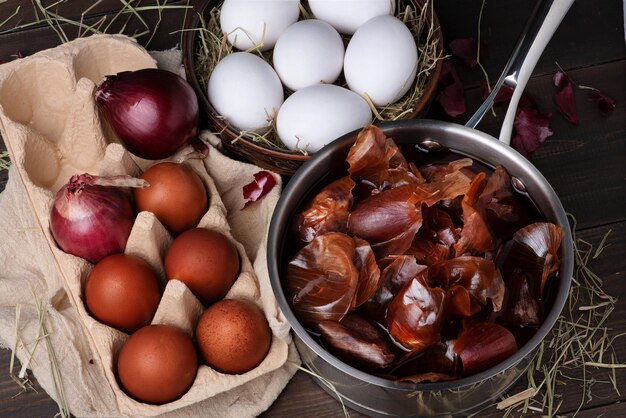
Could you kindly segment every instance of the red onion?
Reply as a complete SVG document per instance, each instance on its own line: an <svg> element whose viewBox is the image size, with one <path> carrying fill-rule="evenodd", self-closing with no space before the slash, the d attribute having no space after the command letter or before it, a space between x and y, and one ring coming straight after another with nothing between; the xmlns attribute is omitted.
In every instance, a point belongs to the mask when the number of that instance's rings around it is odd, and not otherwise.
<svg viewBox="0 0 626 418"><path fill-rule="evenodd" d="M144 187L148 184L145 181L128 176L107 177L98 177L86 174L72 176L67 184L57 192L52 205L50 217L50 230L56 242L63 251L83 258L93 263L97 263L101 259L110 254L123 252L134 222L134 212L129 199L118 187Z"/></svg>
<svg viewBox="0 0 626 418"><path fill-rule="evenodd" d="M129 151L142 158L151 159L161 159L169 157L182 146L196 137L198 121L198 101L192 88L183 78L171 72L157 69L143 69L136 71L127 71L105 77L96 90L95 99L102 114Z"/></svg>

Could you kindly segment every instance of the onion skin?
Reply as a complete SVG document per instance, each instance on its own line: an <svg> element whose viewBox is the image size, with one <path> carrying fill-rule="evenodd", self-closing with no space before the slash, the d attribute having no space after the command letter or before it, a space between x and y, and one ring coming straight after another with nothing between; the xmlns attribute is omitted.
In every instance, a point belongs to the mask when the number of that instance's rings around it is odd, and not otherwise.
<svg viewBox="0 0 626 418"><path fill-rule="evenodd" d="M50 219L50 230L56 242L63 251L95 263L110 254L123 252L134 222L134 212L129 199L119 188L97 185L97 178L88 174L73 175L69 182L57 192L51 208Z"/></svg>
<svg viewBox="0 0 626 418"><path fill-rule="evenodd" d="M287 267L287 283L286 292L293 309L300 321L315 331L319 323L327 320L339 322L354 306L355 298L358 286L359 272L354 263L356 244L352 238L342 233L333 232L315 237L310 243L299 251Z"/></svg>
<svg viewBox="0 0 626 418"><path fill-rule="evenodd" d="M509 330L495 323L481 322L475 322L469 324L462 330L453 346L453 350L457 354L461 361L464 376L472 375L488 369L498 364L513 355L518 349L515 338Z"/></svg>
<svg viewBox="0 0 626 418"><path fill-rule="evenodd" d="M95 99L101 113L129 151L141 158L155 160L168 157L197 136L199 108L197 98L191 86L181 77L171 72L157 69L143 69L136 71L127 71L105 77L96 90Z"/></svg>
<svg viewBox="0 0 626 418"><path fill-rule="evenodd" d="M367 370L379 370L388 366L395 360L395 356L392 352L389 344L379 329L358 314L352 313L348 313L340 322L330 321L324 321L319 324L319 329L324 340L335 354L339 357L355 363Z"/></svg>

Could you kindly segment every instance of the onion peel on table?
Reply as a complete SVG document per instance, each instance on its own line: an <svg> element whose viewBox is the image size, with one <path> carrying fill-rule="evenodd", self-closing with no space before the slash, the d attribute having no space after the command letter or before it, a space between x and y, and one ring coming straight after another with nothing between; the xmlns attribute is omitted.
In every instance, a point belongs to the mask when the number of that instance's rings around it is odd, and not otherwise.
<svg viewBox="0 0 626 418"><path fill-rule="evenodd" d="M260 171L256 173L255 172L253 181L243 186L242 190L243 192L243 197L246 201L244 208L253 202L256 202L270 192L276 184L276 180L273 174L266 171Z"/></svg>
<svg viewBox="0 0 626 418"><path fill-rule="evenodd" d="M478 40L475 38L458 38L449 43L449 46L453 55L462 60L462 61L468 68L473 69L487 56L487 46L485 42L481 40L480 49L478 47Z"/></svg>
<svg viewBox="0 0 626 418"><path fill-rule="evenodd" d="M587 96L588 101L596 103L601 116L606 117L610 116L616 106L616 101L610 97L598 90L590 87Z"/></svg>
<svg viewBox="0 0 626 418"><path fill-rule="evenodd" d="M552 115L551 113L542 113L537 109L518 108L514 122L515 134L511 141L511 146L526 158L530 158L533 154L546 139L554 133L549 125Z"/></svg>
<svg viewBox="0 0 626 418"><path fill-rule="evenodd" d="M496 94L493 102L494 106L503 106L509 104L514 90L512 87L503 84ZM524 91L521 96L518 107L523 108L527 108L534 109L538 108L537 102L533 96L529 92ZM483 81L481 84L481 95L483 101L489 96L490 92L486 83Z"/></svg>
<svg viewBox="0 0 626 418"><path fill-rule="evenodd" d="M440 91L436 98L436 100L447 114L452 117L458 116L466 112L466 104L464 94L464 88L459 76L453 64L448 60L443 62L441 74L438 83Z"/></svg>
<svg viewBox="0 0 626 418"><path fill-rule="evenodd" d="M576 108L576 103L575 101L573 84L569 77L562 71L558 71L554 73L552 81L556 89L554 96L554 100L557 109L570 124L579 125L579 119Z"/></svg>

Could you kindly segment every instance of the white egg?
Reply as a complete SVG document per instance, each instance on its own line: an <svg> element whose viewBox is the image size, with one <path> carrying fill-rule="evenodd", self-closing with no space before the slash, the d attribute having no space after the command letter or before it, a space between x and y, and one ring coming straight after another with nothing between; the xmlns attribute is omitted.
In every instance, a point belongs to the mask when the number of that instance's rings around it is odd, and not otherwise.
<svg viewBox="0 0 626 418"><path fill-rule="evenodd" d="M309 6L314 16L318 19L324 20L330 24L341 33L348 35L354 34L359 27L372 18L381 15L393 15L395 11L395 0L336 0L332 1L326 0L309 0Z"/></svg>
<svg viewBox="0 0 626 418"><path fill-rule="evenodd" d="M247 50L262 43L260 50L265 51L273 47L281 33L289 26L297 21L299 16L299 0L225 0L222 6L220 14L220 24L222 32L227 33L228 42L239 50Z"/></svg>
<svg viewBox="0 0 626 418"><path fill-rule="evenodd" d="M351 90L361 95L367 94L377 107L382 107L399 100L411 87L416 75L418 54L415 40L407 26L400 20L392 16L378 16L365 23L352 37L346 49L344 60L344 74L348 85Z"/></svg>
<svg viewBox="0 0 626 418"><path fill-rule="evenodd" d="M273 53L273 66L285 86L294 91L322 82L332 84L339 76L343 68L344 46L341 36L332 26L322 20L311 19L298 22L292 25L283 32L276 43Z"/></svg>
<svg viewBox="0 0 626 418"><path fill-rule="evenodd" d="M263 132L270 126L269 122L274 116L283 102L284 98L282 85L278 76L271 66L265 61L256 55L245 52L238 52L226 56L215 67L210 77L208 85L208 97L210 102L215 108L217 112L227 120L229 124L240 130Z"/></svg>
<svg viewBox="0 0 626 418"><path fill-rule="evenodd" d="M305 150L310 153L314 153L330 142L349 132L362 127L371 122L372 116L370 108L363 98L347 89L334 85L321 84L312 86L299 90L286 99L278 113L276 123L277 132L281 140L288 148Z"/></svg>

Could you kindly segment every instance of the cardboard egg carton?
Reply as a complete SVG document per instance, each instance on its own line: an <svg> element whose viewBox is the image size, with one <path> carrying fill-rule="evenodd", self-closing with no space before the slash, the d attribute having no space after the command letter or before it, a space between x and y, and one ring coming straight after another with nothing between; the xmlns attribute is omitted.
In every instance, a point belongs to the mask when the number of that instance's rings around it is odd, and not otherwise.
<svg viewBox="0 0 626 418"><path fill-rule="evenodd" d="M98 322L88 314L83 299L85 282L93 266L87 261L64 252L58 248L49 230L49 215L54 195L72 175L86 172L97 175L115 175L126 174L137 176L156 162L140 159L127 152L99 114L93 97L95 88L105 75L157 66L153 58L132 40L123 36L91 36L0 66L0 128L17 173L21 179L32 209L54 257L66 291L90 341L91 350L99 355L93 365L101 368L108 381L99 384L109 386L114 395L119 414L131 416L151 416L173 411L204 400L237 387L283 366L288 356L288 344L274 333L270 350L266 358L257 368L240 375L222 374L201 363L192 388L178 400L162 405L150 405L139 402L128 396L120 386L116 377L116 354L129 335ZM125 252L139 256L148 262L160 278L164 293L152 323L175 325L192 335L204 307L182 282L166 279L162 261L173 238L151 212L140 212L135 220ZM209 195L209 208L197 226L221 231L236 244L241 260L241 273L225 298L249 299L265 310L270 323L276 322L262 301L259 283L244 247L233 238L227 218L227 211L214 182L200 159L188 159L185 163L201 176ZM187 147L168 160L178 160L192 149Z"/></svg>

